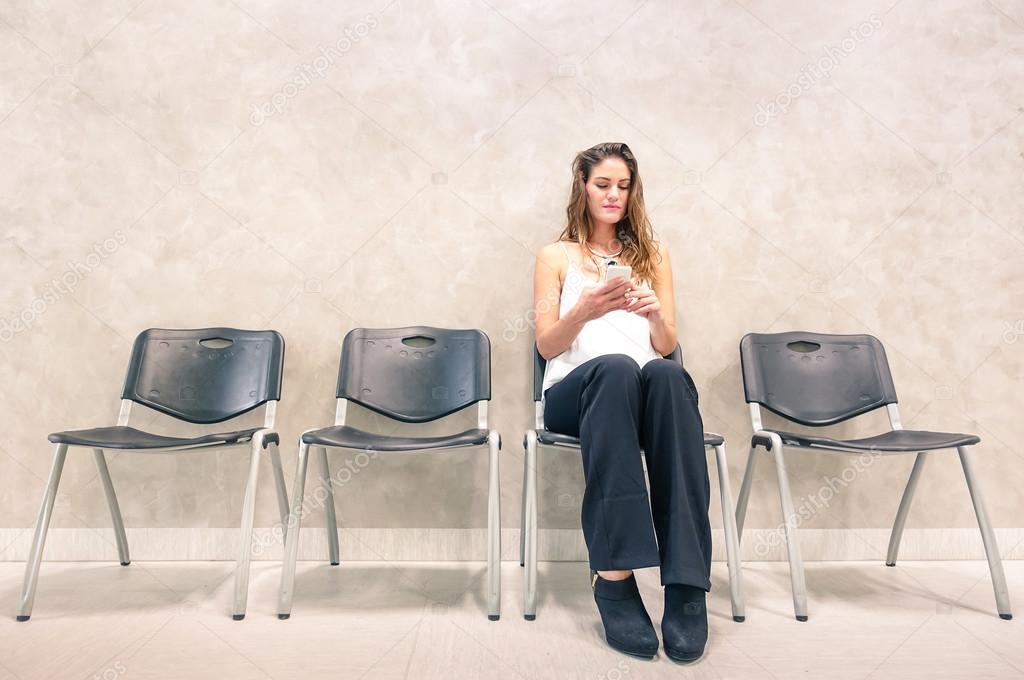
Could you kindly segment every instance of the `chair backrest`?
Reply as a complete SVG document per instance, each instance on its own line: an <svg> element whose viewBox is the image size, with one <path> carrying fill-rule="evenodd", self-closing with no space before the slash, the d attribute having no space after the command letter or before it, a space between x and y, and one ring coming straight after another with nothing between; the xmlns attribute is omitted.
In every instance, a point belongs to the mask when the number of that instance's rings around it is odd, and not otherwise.
<svg viewBox="0 0 1024 680"><path fill-rule="evenodd" d="M884 349L879 340L871 335L837 335L806 332L787 332L771 334L749 333L739 343L745 398L748 403L756 403L783 417L806 426L824 426L838 423L883 406L897 403L897 396Z"/></svg>
<svg viewBox="0 0 1024 680"><path fill-rule="evenodd" d="M542 397L542 392L544 373L546 366L546 361L541 355L534 344L533 390L533 397L535 402L540 401ZM663 357L679 362L681 366L683 362L681 346L677 343L672 353Z"/></svg>
<svg viewBox="0 0 1024 680"><path fill-rule="evenodd" d="M491 387L490 343L486 333L476 329L444 329L425 326L411 326L402 328L380 329L357 328L350 331L344 338L337 386L337 397L350 400L378 413L403 422L418 423L436 420L480 401L489 400Z"/></svg>
<svg viewBox="0 0 1024 680"><path fill-rule="evenodd" d="M121 397L195 424L205 424L221 422L243 414L267 402L280 400L283 369L284 338L274 330L254 331L225 328L198 329L148 329L139 334L135 340Z"/></svg>

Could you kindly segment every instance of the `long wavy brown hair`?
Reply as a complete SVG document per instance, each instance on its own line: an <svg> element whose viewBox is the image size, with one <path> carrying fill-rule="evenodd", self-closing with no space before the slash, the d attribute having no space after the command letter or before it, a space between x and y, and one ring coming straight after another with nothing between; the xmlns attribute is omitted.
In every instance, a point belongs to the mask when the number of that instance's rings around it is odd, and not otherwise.
<svg viewBox="0 0 1024 680"><path fill-rule="evenodd" d="M616 238L622 246L622 260L631 266L636 279L650 283L654 282L654 261L653 228L647 215L637 160L628 146L620 142L607 142L596 145L577 154L572 164L573 180L566 212L567 224L558 239L578 242L582 252L587 253L597 268L597 258L587 243L594 231L587 203L586 184L594 167L607 158L619 158L625 163L630 173L629 195L623 217L616 226Z"/></svg>

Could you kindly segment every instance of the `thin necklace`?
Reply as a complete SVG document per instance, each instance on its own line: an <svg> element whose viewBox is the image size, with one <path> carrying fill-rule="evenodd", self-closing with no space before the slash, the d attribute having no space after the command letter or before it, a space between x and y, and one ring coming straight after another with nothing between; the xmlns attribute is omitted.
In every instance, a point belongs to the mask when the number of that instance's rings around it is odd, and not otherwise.
<svg viewBox="0 0 1024 680"><path fill-rule="evenodd" d="M623 250L622 246L617 252L608 254L598 253L594 253L593 249L590 250L594 255L598 255L600 259L600 264L596 260L594 263L599 271L599 280L605 280L607 276L607 270L609 266L615 262L615 258L621 254ZM587 245L590 249L590 243L588 240Z"/></svg>
<svg viewBox="0 0 1024 680"><path fill-rule="evenodd" d="M594 251L589 241L586 243L593 253L599 257L607 259L616 257L622 253L623 248L620 246L619 250L614 253L599 253Z"/></svg>

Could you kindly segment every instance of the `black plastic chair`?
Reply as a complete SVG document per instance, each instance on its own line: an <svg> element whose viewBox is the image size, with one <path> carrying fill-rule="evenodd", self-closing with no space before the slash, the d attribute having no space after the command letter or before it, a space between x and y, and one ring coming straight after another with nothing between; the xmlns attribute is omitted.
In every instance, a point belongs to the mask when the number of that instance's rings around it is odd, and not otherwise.
<svg viewBox="0 0 1024 680"><path fill-rule="evenodd" d="M579 451L580 443L578 438L549 431L545 427L543 420L542 391L546 361L534 347L533 392L535 412L535 428L527 430L524 440L525 451L520 541L520 565L526 567L524 579L524 615L527 620L536 620L537 543L537 451L539 444ZM718 434L704 433L704 446L715 450L720 491L730 583L730 593L733 617L736 622L745 621L745 610L742 591L742 576L738 538L735 522L724 439ZM683 365L681 348L677 343L675 350L666 357Z"/></svg>
<svg viewBox="0 0 1024 680"><path fill-rule="evenodd" d="M483 446L489 447L487 588L488 618L497 621L500 613L500 536L498 454L501 442L497 432L488 428L488 405L491 387L490 343L483 331L442 329L425 326L386 329L353 329L344 337L336 394L337 401L335 425L304 432L300 437L290 529L287 534L278 613L280 619L288 619L291 613L309 447L317 447L325 505L330 564L340 563L337 522L327 452L330 448L402 453ZM391 436L364 431L344 424L348 400L391 419L413 424L435 421L477 403L478 427L451 435L428 437Z"/></svg>
<svg viewBox="0 0 1024 680"><path fill-rule="evenodd" d="M894 384L882 343L871 335L836 335L806 332L790 332L770 334L748 334L741 340L740 349L744 388L754 432L737 506L737 525L741 537L759 446L774 454L790 565L795 614L798 621L807 621L806 585L796 532L796 521L783 454L784 446L818 451L875 455L916 453L915 462L895 519L886 557L886 566L895 566L901 535L927 452L943 449L957 449L979 524L989 564L998 612L1002 619L1012 619L1007 587L998 549L966 447L981 442L975 435L902 429ZM769 430L762 426L760 406L794 423L811 427L831 426L885 406L892 430L868 438L843 440L811 434Z"/></svg>
<svg viewBox="0 0 1024 680"><path fill-rule="evenodd" d="M117 426L51 433L48 440L56 445L56 453L36 525L17 620L26 622L31 616L43 548L68 447L92 448L112 518L120 561L124 567L130 563L127 539L119 507L104 455L104 449L141 453L192 452L215 448L240 447L250 448L250 468L243 504L240 544L235 579L233 618L238 621L245 617L255 500L260 454L269 447L282 521L287 519L288 502L278 447L279 437L273 428L277 402L281 395L284 341L277 331L251 331L228 328L208 328L187 330L150 329L141 333L135 340L123 390ZM143 431L127 426L133 403L141 404L191 424L221 423L265 405L264 426L191 437L171 437Z"/></svg>

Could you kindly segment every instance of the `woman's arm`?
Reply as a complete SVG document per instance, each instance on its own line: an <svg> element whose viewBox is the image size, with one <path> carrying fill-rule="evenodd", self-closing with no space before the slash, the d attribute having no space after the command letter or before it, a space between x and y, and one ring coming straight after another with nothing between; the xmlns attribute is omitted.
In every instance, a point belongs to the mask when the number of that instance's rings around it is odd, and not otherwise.
<svg viewBox="0 0 1024 680"><path fill-rule="evenodd" d="M655 258L655 279L653 283L653 290L660 304L660 308L652 311L648 316L651 332L651 343L655 350L662 356L670 354L675 348L677 341L677 335L675 317L672 269L667 246L660 244L655 244L657 251Z"/></svg>
<svg viewBox="0 0 1024 680"><path fill-rule="evenodd" d="M535 339L538 351L547 361L568 349L587 321L600 317L609 311L626 308L629 302L626 293L631 287L629 281L620 278L595 286L584 286L577 302L562 318L559 313L561 295L560 264L562 260L556 243L541 249L537 257L534 275L534 295Z"/></svg>
<svg viewBox="0 0 1024 680"><path fill-rule="evenodd" d="M584 321L574 314L575 309L568 312L565 318L559 318L561 288L559 260L553 244L544 247L538 252L534 275L534 295L535 339L538 351L545 360L549 360L568 349L584 325Z"/></svg>

